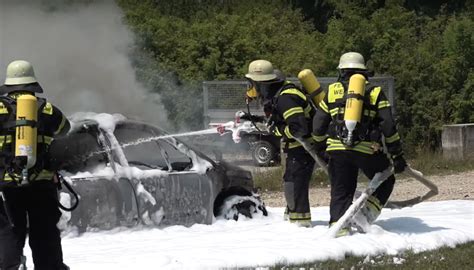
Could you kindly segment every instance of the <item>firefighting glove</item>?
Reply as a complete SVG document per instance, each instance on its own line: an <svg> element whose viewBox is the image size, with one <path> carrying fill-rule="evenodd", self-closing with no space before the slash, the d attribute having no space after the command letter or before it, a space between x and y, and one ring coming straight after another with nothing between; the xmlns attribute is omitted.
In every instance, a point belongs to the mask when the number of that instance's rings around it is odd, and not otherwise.
<svg viewBox="0 0 474 270"><path fill-rule="evenodd" d="M315 154L327 164L329 163L329 160L330 158L327 152L326 151L327 145L326 140L319 142L316 141L314 142L316 151L318 152Z"/></svg>
<svg viewBox="0 0 474 270"><path fill-rule="evenodd" d="M319 160L324 161L325 164L328 164L329 160L329 156L326 152L326 146L325 141L321 142L316 142L312 137L308 137L306 138L300 138L296 139L302 144L305 149L310 155L316 159L315 156L317 156Z"/></svg>
<svg viewBox="0 0 474 270"><path fill-rule="evenodd" d="M277 124L276 117L275 115L271 114L271 116L270 114L266 123L266 127L270 133L275 134L277 130L279 132Z"/></svg>
<svg viewBox="0 0 474 270"><path fill-rule="evenodd" d="M317 151L320 152L326 152L327 144L327 140L325 140L321 142L316 142L315 140L315 146Z"/></svg>
<svg viewBox="0 0 474 270"><path fill-rule="evenodd" d="M401 173L403 172L408 165L406 161L403 156L403 154L398 154L400 155L392 156L394 171L396 174Z"/></svg>

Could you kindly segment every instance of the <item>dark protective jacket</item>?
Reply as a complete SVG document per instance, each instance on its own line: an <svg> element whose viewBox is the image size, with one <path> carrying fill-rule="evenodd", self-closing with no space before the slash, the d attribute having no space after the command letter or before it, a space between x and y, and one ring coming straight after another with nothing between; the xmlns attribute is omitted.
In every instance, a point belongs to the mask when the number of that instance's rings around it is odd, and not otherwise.
<svg viewBox="0 0 474 270"><path fill-rule="evenodd" d="M53 174L53 169L50 164L49 147L54 137L64 136L69 131L70 123L60 110L56 107L42 98L38 98L37 149L36 154L37 158L35 166L29 169L28 173L30 181L36 179L51 179ZM10 95L0 97L0 131L0 162L0 179L8 182L19 179L20 176L15 173L9 172L9 163L14 155L15 135L15 127L5 127L6 123L10 123L16 119L16 99L20 94L8 94Z"/></svg>
<svg viewBox="0 0 474 270"><path fill-rule="evenodd" d="M293 138L304 138L311 137L312 125L312 119L315 113L315 110L308 101L307 97L303 91L293 84L287 81L279 91L276 96L274 102L274 110L271 117L275 119L275 128L273 132L276 136L283 137L283 141L286 142L285 148L291 149L302 146Z"/></svg>
<svg viewBox="0 0 474 270"><path fill-rule="evenodd" d="M327 151L351 150L367 154L372 154L377 152L378 148L382 143L381 135L383 135L388 152L393 156L402 155L402 151L400 139L395 122L391 113L390 104L381 87L367 83L364 100L361 122L357 129L357 135L359 142L352 147L347 146L342 143L339 136L340 125L343 125L344 113L348 82L342 81L329 85L328 92L324 99L320 103L321 110L318 110L313 120L313 137L316 142L323 143L327 138Z"/></svg>

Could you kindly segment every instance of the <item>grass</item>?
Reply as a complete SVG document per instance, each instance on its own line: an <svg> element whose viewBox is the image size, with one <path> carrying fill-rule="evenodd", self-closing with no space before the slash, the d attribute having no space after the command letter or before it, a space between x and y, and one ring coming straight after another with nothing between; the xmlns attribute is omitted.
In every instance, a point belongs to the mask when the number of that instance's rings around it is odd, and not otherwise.
<svg viewBox="0 0 474 270"><path fill-rule="evenodd" d="M255 186L258 187L264 191L277 191L282 190L283 173L284 173L282 166L275 166L277 167L265 168L257 168L253 170L253 177L255 182ZM310 187L328 187L329 183L328 178L325 173L321 170L315 170L312 176L310 183Z"/></svg>
<svg viewBox="0 0 474 270"><path fill-rule="evenodd" d="M421 252L416 254L410 251L393 256L389 255L382 255L362 257L348 256L342 261L329 260L322 262L314 262L295 265L289 265L284 263L269 267L261 268L264 269L435 269L454 269L458 270L469 269L474 269L474 242L471 241L453 248L449 247L442 248L432 251Z"/></svg>
<svg viewBox="0 0 474 270"><path fill-rule="evenodd" d="M443 157L442 153L438 152L432 152L426 151L417 154L416 158L408 161L412 167L422 172L427 175L442 174L451 174L460 172L465 171L474 170L474 157L467 158L463 160L447 159Z"/></svg>
<svg viewBox="0 0 474 270"><path fill-rule="evenodd" d="M381 255L366 257L347 256L341 261L330 260L321 262L311 262L295 265L290 265L283 263L268 267L259 267L258 269L331 269L432 269L455 269L459 270L470 269L474 269L474 241L453 247L446 247L431 251L416 253L409 251L393 256L389 255ZM440 152L422 152L417 154L416 158L408 160L409 165L427 175L441 175L452 174L467 171L474 170L474 158L462 160L455 160L445 159ZM281 166L269 168L257 168L254 172L254 178L256 185L264 190L274 191L278 191L282 190L282 180L283 170ZM327 187L329 184L328 179L324 172L320 170L316 170L313 174L312 179L310 183L311 187Z"/></svg>
<svg viewBox="0 0 474 270"><path fill-rule="evenodd" d="M438 152L419 152L416 157L407 161L415 169L420 171L426 175L442 175L458 173L460 172L474 170L474 158L470 158L462 160L447 159L443 157L442 153ZM264 191L278 191L282 190L282 183L283 169L280 165L275 167L265 168L256 168L253 172L253 177L255 182L255 186L260 188ZM328 187L329 183L328 178L322 170L315 170L309 185L312 187ZM362 179L366 181L368 179L364 177Z"/></svg>

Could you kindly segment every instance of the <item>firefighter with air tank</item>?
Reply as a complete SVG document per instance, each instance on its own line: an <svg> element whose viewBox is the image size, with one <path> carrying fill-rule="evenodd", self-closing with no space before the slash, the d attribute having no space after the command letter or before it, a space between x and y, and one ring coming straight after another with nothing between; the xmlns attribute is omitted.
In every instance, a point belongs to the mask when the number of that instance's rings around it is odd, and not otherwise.
<svg viewBox="0 0 474 270"><path fill-rule="evenodd" d="M314 161L310 154L302 147L301 141L309 145L315 145L311 136L312 124L312 119L316 110L311 105L307 96L303 91L294 84L287 81L282 75L275 71L271 62L264 60L255 60L248 65L248 72L245 76L249 82L249 87L247 91L247 98L259 98L268 119L267 124L271 132L277 136L282 138L282 143L281 147L286 155L286 161L285 172L283 177L284 183L284 192L287 205L285 215L285 219L300 226L311 227L311 217L309 199L309 183L314 167ZM315 93L311 98L320 97L322 91L316 86Z"/></svg>
<svg viewBox="0 0 474 270"><path fill-rule="evenodd" d="M7 68L5 83L0 89L2 96L0 96L0 222L0 269L17 269L25 266L23 252L27 233L32 253L35 269L40 270L69 269L63 262L60 232L57 226L61 213L58 207L57 180L50 162L49 145L53 139L66 134L70 127L69 122L60 110L43 98L36 97L36 93L43 93L43 89L37 82L32 65L28 61L18 60L10 63Z"/></svg>
<svg viewBox="0 0 474 270"><path fill-rule="evenodd" d="M369 74L362 55L355 52L349 52L341 55L338 67L339 73L338 81L329 85L327 93L321 102L313 120L313 137L316 142L315 150L320 151L325 149L329 157L328 171L331 184L330 219L330 225L338 221L351 205L356 189L359 168L370 180L377 173L385 170L391 166L390 160L383 150L382 143L383 139L393 163L395 173L403 172L407 164L404 158L399 135L391 112L390 105L380 86L370 83ZM365 205L353 219L355 227L362 231L379 216L393 189L395 181L393 173L375 191L368 199ZM348 226L338 231L338 236L350 234L352 226Z"/></svg>

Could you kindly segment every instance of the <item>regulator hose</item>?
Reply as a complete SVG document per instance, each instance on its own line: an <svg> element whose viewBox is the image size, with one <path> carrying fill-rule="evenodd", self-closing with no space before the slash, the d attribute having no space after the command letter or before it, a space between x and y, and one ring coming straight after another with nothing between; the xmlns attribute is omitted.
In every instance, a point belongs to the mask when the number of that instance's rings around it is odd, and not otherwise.
<svg viewBox="0 0 474 270"><path fill-rule="evenodd" d="M75 209L76 209L79 204L79 197L78 195L69 183L65 180L64 179L62 175L58 174L57 173L60 183L60 184L64 184L64 185L74 197L74 203L71 207L67 207L63 206L60 202L58 202L59 208L65 211L71 212L72 211Z"/></svg>

